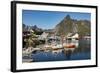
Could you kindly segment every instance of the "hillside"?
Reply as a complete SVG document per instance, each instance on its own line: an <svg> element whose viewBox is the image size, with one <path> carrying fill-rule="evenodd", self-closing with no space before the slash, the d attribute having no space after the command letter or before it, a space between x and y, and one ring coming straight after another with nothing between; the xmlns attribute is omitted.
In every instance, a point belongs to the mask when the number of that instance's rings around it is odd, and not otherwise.
<svg viewBox="0 0 100 73"><path fill-rule="evenodd" d="M60 23L56 25L55 29L56 35L67 35L69 33L74 33L72 32L76 33L74 32L80 33L78 34L82 36L86 35L90 35L90 21L86 20L78 20L72 19L68 14Z"/></svg>

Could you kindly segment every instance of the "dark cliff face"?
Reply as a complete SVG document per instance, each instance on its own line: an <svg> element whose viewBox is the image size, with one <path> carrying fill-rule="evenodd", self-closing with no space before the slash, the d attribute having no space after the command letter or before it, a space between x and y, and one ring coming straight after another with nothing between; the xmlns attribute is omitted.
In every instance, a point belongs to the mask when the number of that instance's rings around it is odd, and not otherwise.
<svg viewBox="0 0 100 73"><path fill-rule="evenodd" d="M86 20L79 20L71 19L71 18L68 14L60 23L56 25L55 29L56 35L68 35L66 34L76 32L80 34L78 35L82 35L82 36L90 34L90 30L91 26L90 25L90 21ZM76 30L73 29L77 28L76 29Z"/></svg>

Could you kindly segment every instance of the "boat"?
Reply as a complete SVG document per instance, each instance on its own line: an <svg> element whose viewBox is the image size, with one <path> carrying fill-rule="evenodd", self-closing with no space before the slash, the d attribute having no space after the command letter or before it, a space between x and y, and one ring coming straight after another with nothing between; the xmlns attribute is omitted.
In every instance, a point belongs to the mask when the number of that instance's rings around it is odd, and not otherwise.
<svg viewBox="0 0 100 73"><path fill-rule="evenodd" d="M58 53L62 52L63 46L60 44L56 45L53 45L52 48L52 53Z"/></svg>
<svg viewBox="0 0 100 73"><path fill-rule="evenodd" d="M43 48L44 52L49 52L51 49L52 48L51 45L46 45L48 44L44 45L44 46Z"/></svg>
<svg viewBox="0 0 100 73"><path fill-rule="evenodd" d="M64 46L64 50L67 51L69 50L74 51L76 47L77 46L73 43L67 43L62 46Z"/></svg>
<svg viewBox="0 0 100 73"><path fill-rule="evenodd" d="M64 45L64 48L76 48L75 44L71 43L72 44L68 44Z"/></svg>

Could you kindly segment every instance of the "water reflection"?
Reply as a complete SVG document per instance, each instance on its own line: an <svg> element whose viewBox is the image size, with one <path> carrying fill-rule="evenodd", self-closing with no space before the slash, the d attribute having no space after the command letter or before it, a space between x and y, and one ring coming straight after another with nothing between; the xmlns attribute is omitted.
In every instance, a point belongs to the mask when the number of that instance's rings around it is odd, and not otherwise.
<svg viewBox="0 0 100 73"><path fill-rule="evenodd" d="M73 48L73 45L71 49L69 46L69 49L67 45L67 48L63 47L64 48L57 50L59 49L55 49L47 51L41 51L43 50L39 51L34 52L36 53L33 52L31 58L32 56L32 58L34 62L49 61L56 61L71 60L79 60L90 59L91 58L91 54L90 51L91 51L90 47L91 43L90 45L90 39L78 39L80 40L67 41L67 43L72 43L70 44L74 43L76 47Z"/></svg>

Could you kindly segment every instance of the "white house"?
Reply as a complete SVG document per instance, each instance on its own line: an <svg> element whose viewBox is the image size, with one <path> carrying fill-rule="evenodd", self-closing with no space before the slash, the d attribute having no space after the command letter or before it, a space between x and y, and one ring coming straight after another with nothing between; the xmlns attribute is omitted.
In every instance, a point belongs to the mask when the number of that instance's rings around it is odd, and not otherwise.
<svg viewBox="0 0 100 73"><path fill-rule="evenodd" d="M40 40L45 40L47 37L49 33L44 32L37 38Z"/></svg>
<svg viewBox="0 0 100 73"><path fill-rule="evenodd" d="M79 34L78 33L74 33L74 34L71 33L67 35L67 38L74 39L78 39L79 38Z"/></svg>

